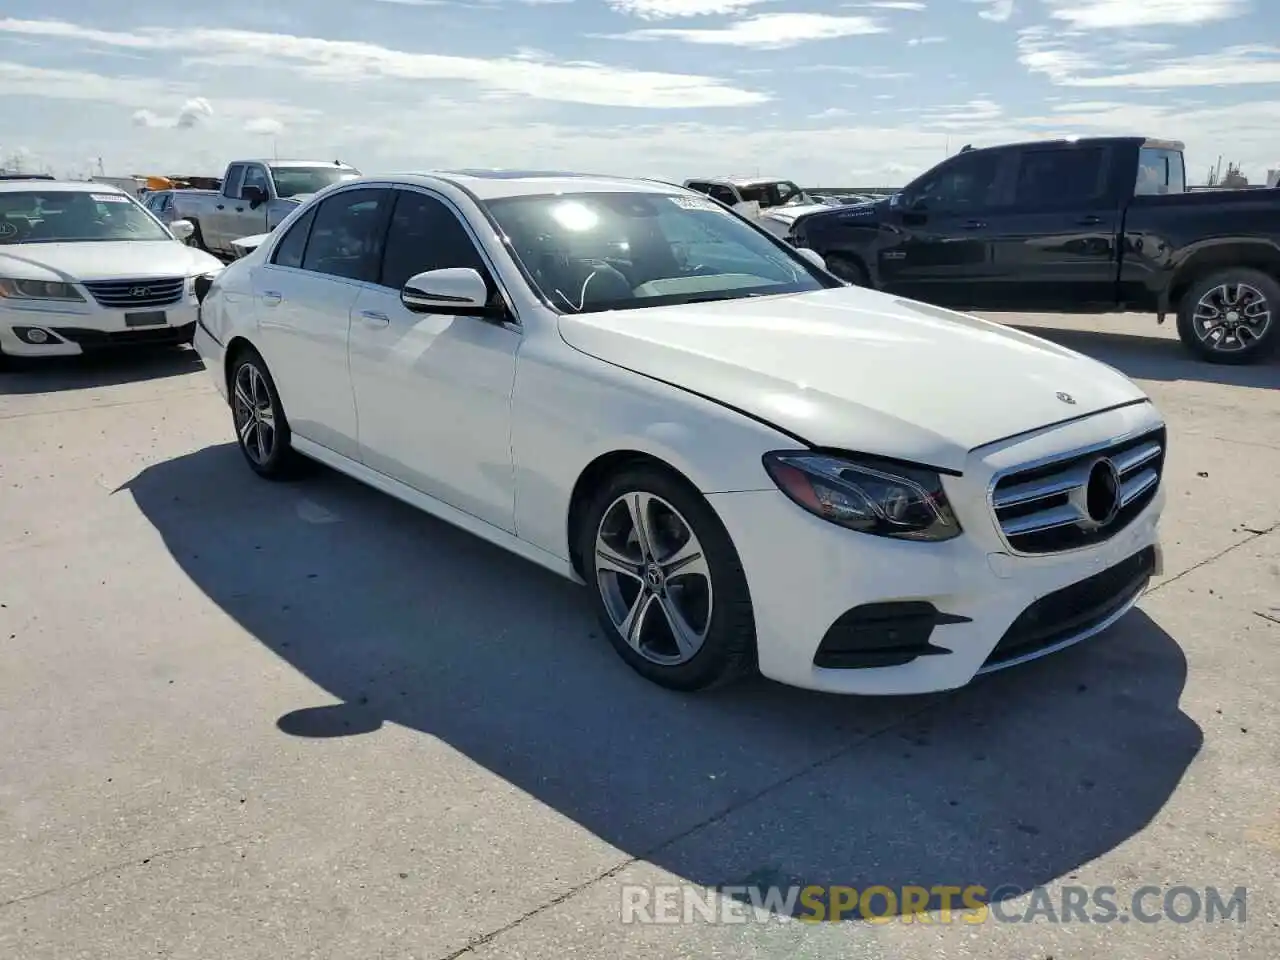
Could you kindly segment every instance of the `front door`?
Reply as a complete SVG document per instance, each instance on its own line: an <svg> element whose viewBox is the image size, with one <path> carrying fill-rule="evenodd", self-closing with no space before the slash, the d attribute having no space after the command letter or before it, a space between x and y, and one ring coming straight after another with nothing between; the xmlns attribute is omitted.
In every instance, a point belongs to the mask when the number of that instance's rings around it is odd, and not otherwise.
<svg viewBox="0 0 1280 960"><path fill-rule="evenodd" d="M511 443L511 406L520 333L517 328L478 317L419 313L402 306L399 292L409 278L422 271L452 267L474 267L492 283L492 273L469 232L448 201L423 189L395 189L396 198L378 280L361 288L352 312L349 361L359 419L360 458L371 468L508 532L514 532L515 490Z"/></svg>
<svg viewBox="0 0 1280 960"><path fill-rule="evenodd" d="M976 151L958 155L929 174L927 181L904 191L899 205L890 211L881 231L877 266L883 289L924 302L955 308L977 308L985 305L996 270L992 254L990 230L992 220L1006 205L1002 200L1007 163L995 152Z"/></svg>

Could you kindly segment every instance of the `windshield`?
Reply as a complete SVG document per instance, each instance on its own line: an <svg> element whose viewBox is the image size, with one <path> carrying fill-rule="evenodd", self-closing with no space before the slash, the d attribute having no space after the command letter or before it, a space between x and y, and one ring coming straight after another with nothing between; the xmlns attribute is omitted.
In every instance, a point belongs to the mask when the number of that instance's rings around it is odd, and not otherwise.
<svg viewBox="0 0 1280 960"><path fill-rule="evenodd" d="M816 202L795 184L789 181L775 181L777 182L759 183L740 187L739 192L744 201L759 203L762 208L794 204L811 204Z"/></svg>
<svg viewBox="0 0 1280 960"><path fill-rule="evenodd" d="M133 199L121 193L33 190L18 192L0 192L0 244L137 240L148 241L173 241L172 236Z"/></svg>
<svg viewBox="0 0 1280 960"><path fill-rule="evenodd" d="M345 180L354 179L360 175L358 171L348 167L319 166L314 167L290 166L288 167L270 167L271 173L275 185L277 198L286 198L316 193L328 186Z"/></svg>
<svg viewBox="0 0 1280 960"><path fill-rule="evenodd" d="M632 192L515 196L489 201L487 207L542 296L559 311L578 313L807 292L838 285L785 248L706 197Z"/></svg>

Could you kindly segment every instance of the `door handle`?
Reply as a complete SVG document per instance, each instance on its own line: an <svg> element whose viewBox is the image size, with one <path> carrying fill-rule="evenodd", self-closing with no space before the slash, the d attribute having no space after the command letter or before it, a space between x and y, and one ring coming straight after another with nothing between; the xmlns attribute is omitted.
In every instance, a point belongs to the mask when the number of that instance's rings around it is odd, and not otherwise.
<svg viewBox="0 0 1280 960"><path fill-rule="evenodd" d="M239 206L235 208L237 212L243 212L244 208Z"/></svg>
<svg viewBox="0 0 1280 960"><path fill-rule="evenodd" d="M963 229L970 230L986 228L987 224L985 222L977 220L968 220L963 225Z"/></svg>
<svg viewBox="0 0 1280 960"><path fill-rule="evenodd" d="M360 312L360 316L368 325L376 327L384 327L390 325L390 319L386 314L375 311L366 310Z"/></svg>
<svg viewBox="0 0 1280 960"><path fill-rule="evenodd" d="M1101 218L1094 215L1086 215L1075 222L1079 225L1091 226L1101 223Z"/></svg>
<svg viewBox="0 0 1280 960"><path fill-rule="evenodd" d="M225 209L223 204L218 204L217 206L216 204L216 209L221 210Z"/></svg>
<svg viewBox="0 0 1280 960"><path fill-rule="evenodd" d="M271 306L277 305L282 302L283 297L279 291L264 291L261 298L264 304Z"/></svg>

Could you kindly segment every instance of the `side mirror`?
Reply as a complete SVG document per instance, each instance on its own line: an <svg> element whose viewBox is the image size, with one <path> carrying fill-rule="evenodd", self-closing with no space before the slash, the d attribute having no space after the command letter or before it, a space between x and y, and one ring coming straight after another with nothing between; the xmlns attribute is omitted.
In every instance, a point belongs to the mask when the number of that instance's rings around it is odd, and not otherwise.
<svg viewBox="0 0 1280 960"><path fill-rule="evenodd" d="M266 201L267 197L266 191L261 187L257 185L247 185L242 187L241 192L241 198L246 201L255 206Z"/></svg>
<svg viewBox="0 0 1280 960"><path fill-rule="evenodd" d="M489 304L490 293L487 283L478 271L472 268L445 268L422 272L411 277L401 289L401 303L413 312L481 316L495 319L499 314Z"/></svg>
<svg viewBox="0 0 1280 960"><path fill-rule="evenodd" d="M193 236L195 228L191 221L183 219L179 219L173 221L168 225L171 233L179 241L185 242Z"/></svg>
<svg viewBox="0 0 1280 960"><path fill-rule="evenodd" d="M814 266L823 270L827 270L825 259L815 251L806 247L796 247L796 252L804 259Z"/></svg>

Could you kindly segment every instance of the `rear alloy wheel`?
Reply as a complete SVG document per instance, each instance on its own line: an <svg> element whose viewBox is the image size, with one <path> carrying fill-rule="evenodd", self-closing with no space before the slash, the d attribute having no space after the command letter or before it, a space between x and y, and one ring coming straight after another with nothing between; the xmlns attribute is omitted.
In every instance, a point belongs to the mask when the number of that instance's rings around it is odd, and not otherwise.
<svg viewBox="0 0 1280 960"><path fill-rule="evenodd" d="M300 458L292 448L289 428L276 388L263 360L255 351L247 350L235 362L231 378L231 404L238 445L250 467L261 476L268 479L287 479L295 475Z"/></svg>
<svg viewBox="0 0 1280 960"><path fill-rule="evenodd" d="M593 591L598 616L616 650L636 671L660 685L681 690L695 690L731 681L754 667L754 622L744 573L727 533L703 498L659 469L641 468L618 476L598 494L589 510L581 547L586 578Z"/></svg>
<svg viewBox="0 0 1280 960"><path fill-rule="evenodd" d="M1204 360L1225 364L1242 364L1251 362L1268 354L1274 349L1276 341L1277 313L1280 309L1280 283L1263 272L1245 268L1236 268L1216 273L1194 284L1185 295L1179 309L1178 331L1183 343Z"/></svg>

